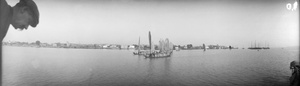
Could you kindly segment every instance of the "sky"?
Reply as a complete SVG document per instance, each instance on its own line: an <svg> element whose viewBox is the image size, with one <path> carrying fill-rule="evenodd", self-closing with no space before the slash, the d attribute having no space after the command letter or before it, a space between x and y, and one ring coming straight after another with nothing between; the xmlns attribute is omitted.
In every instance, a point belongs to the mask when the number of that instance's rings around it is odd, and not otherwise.
<svg viewBox="0 0 300 86"><path fill-rule="evenodd" d="M299 46L299 7L293 11L288 9L287 4L291 3L293 7L295 0L225 0L186 1L156 0L107 0L103 1L99 0L34 0L38 7L40 14L40 22L35 29L31 27L27 30L15 30L11 25L4 41L17 41L34 42L38 40L42 42L53 43L59 42L64 43L68 42L73 43L100 44L120 44L122 45L137 44L140 36L141 40L141 44L148 44L148 32L151 31L152 38L153 42L157 44L160 39L168 38L173 44L180 45L192 44L195 45L210 44L229 45L239 47L250 47L252 43L256 42L262 45L268 44L271 47L282 47ZM16 0L7 0L9 5L14 6L18 1Z"/></svg>

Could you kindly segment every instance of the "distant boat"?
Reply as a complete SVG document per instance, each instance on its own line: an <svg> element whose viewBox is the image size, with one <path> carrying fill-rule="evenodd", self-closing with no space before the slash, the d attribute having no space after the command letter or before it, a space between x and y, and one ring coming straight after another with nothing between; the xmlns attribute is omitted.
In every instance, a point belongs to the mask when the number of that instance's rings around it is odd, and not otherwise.
<svg viewBox="0 0 300 86"><path fill-rule="evenodd" d="M250 47L247 49L262 49L264 48L258 47Z"/></svg>
<svg viewBox="0 0 300 86"><path fill-rule="evenodd" d="M253 48L252 44L251 42L251 47L247 48L253 50L259 50L264 48L260 47L258 46L260 45L256 46L256 42L255 40L255 44Z"/></svg>
<svg viewBox="0 0 300 86"><path fill-rule="evenodd" d="M144 55L146 58L157 58L170 57L172 53L173 52L162 54L164 53L155 52L153 53L151 53L147 55L148 54Z"/></svg>
<svg viewBox="0 0 300 86"><path fill-rule="evenodd" d="M138 51L137 52L133 52L134 55L141 55L145 52L141 52L140 49L140 36L139 38L138 47Z"/></svg>
<svg viewBox="0 0 300 86"><path fill-rule="evenodd" d="M160 50L159 52L155 51L154 46L153 47L151 37L151 33L149 30L149 38L150 52L145 54L142 54L147 58L159 58L166 57L170 57L173 51L173 49L169 47L172 46L173 48L173 45L169 43L168 39L165 40L167 41L160 41Z"/></svg>
<svg viewBox="0 0 300 86"><path fill-rule="evenodd" d="M271 49L268 47L263 47L263 49Z"/></svg>
<svg viewBox="0 0 300 86"><path fill-rule="evenodd" d="M269 43L267 47L265 43L265 47L262 48L265 49L270 49L269 45Z"/></svg>
<svg viewBox="0 0 300 86"><path fill-rule="evenodd" d="M265 46L266 47L260 47L258 43L258 46L256 46L256 40L253 48L252 44L251 42L251 47L247 48L249 49L256 50L266 49L270 49L270 47L268 45L267 47L265 42Z"/></svg>

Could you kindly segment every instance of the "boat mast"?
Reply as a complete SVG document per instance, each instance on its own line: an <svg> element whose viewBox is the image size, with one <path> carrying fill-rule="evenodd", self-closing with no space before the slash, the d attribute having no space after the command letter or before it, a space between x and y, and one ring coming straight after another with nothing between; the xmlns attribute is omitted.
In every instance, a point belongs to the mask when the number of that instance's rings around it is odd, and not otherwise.
<svg viewBox="0 0 300 86"><path fill-rule="evenodd" d="M265 43L265 47L267 47L266 44L266 40Z"/></svg>
<svg viewBox="0 0 300 86"><path fill-rule="evenodd" d="M139 39L138 48L139 46L138 50L138 54L140 51L140 36Z"/></svg>
<svg viewBox="0 0 300 86"><path fill-rule="evenodd" d="M150 53L152 53L152 49L151 36L151 32L149 30L149 43L150 49Z"/></svg>
<svg viewBox="0 0 300 86"><path fill-rule="evenodd" d="M253 47L256 47L256 39L255 42L255 46Z"/></svg>

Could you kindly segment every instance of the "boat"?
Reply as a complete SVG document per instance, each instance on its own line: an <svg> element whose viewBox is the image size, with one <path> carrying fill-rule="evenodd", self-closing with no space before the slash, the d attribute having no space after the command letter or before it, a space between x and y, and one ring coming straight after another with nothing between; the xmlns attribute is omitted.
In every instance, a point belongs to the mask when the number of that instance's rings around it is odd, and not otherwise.
<svg viewBox="0 0 300 86"><path fill-rule="evenodd" d="M265 42L265 47L262 48L265 49L270 49L269 45L269 43L267 47Z"/></svg>
<svg viewBox="0 0 300 86"><path fill-rule="evenodd" d="M138 51L137 52L133 52L134 55L143 55L145 53L141 51L140 50L140 36L139 38L138 47Z"/></svg>
<svg viewBox="0 0 300 86"><path fill-rule="evenodd" d="M251 42L251 47L247 48L249 49L254 50L260 50L264 48L260 47L258 46L260 45L256 46L256 42L255 40L255 44L253 48L252 44Z"/></svg>
<svg viewBox="0 0 300 86"><path fill-rule="evenodd" d="M264 48L258 47L250 47L247 49L262 49Z"/></svg>
<svg viewBox="0 0 300 86"><path fill-rule="evenodd" d="M160 40L159 43L159 51L155 51L154 46L151 39L151 33L149 30L149 40L150 52L148 53L143 54L145 58L160 58L167 57L171 57L171 55L173 51L173 44L168 41L170 40L166 39L164 42L164 40Z"/></svg>
<svg viewBox="0 0 300 86"><path fill-rule="evenodd" d="M268 47L264 47L261 49L271 49Z"/></svg>
<svg viewBox="0 0 300 86"><path fill-rule="evenodd" d="M170 57L172 53L173 52L166 53L154 52L155 53L145 54L143 55L147 58L157 58Z"/></svg>

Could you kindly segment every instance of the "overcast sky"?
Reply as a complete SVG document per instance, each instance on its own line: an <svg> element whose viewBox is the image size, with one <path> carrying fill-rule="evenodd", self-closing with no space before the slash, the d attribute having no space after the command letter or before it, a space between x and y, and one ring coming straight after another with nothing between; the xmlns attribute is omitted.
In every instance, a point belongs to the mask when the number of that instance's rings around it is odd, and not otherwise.
<svg viewBox="0 0 300 86"><path fill-rule="evenodd" d="M40 14L40 22L35 29L31 27L27 30L20 31L15 29L11 26L4 41L22 41L33 42L37 40L50 43L59 42L84 43L93 43L101 44L105 43L126 45L129 44L137 44L139 36L141 37L141 44L148 44L148 31L151 31L153 41L157 44L160 38L169 38L169 40L175 44L183 45L188 44L198 45L207 44L231 45L241 47L247 47L251 46L251 42L255 41L263 46L266 42L272 47L276 47L299 46L299 8L295 11L288 10L286 6L289 3L293 4L296 0L277 0L261 1L243 0L231 1L227 0L217 1L166 1L158 0L142 1L138 0L134 1L124 0L108 0L104 1L94 0L34 0L38 7ZM10 5L13 6L18 2L13 0L7 0Z"/></svg>

